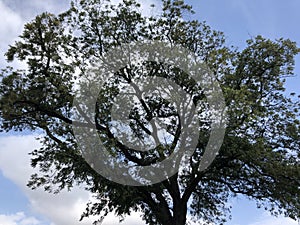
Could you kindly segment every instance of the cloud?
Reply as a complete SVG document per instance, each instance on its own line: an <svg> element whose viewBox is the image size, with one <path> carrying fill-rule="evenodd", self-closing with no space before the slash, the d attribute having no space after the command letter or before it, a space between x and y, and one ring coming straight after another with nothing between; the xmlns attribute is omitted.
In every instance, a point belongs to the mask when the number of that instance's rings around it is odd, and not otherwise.
<svg viewBox="0 0 300 225"><path fill-rule="evenodd" d="M14 43L22 33L25 23L29 22L34 19L34 17L43 12L47 11L53 13L59 13L66 10L69 5L69 1L49 0L39 1L41 0L27 0L29 1L17 0L12 1L10 0L0 0L0 10L1 14L0 29L1 36L0 43L0 66L1 68L8 65L4 56L8 49L10 45L14 44ZM15 68L26 68L25 62L15 61L8 66L12 66Z"/></svg>
<svg viewBox="0 0 300 225"><path fill-rule="evenodd" d="M8 49L8 45L13 43L21 32L24 23L21 17L16 13L8 7L1 1L0 2L0 10L1 14L0 31L1 35L0 46L0 65L6 64L5 63L4 54Z"/></svg>
<svg viewBox="0 0 300 225"><path fill-rule="evenodd" d="M16 13L8 7L2 2L0 1L1 20L0 27L1 36L1 40L0 44L2 45L3 42L5 42L5 44L11 41L11 39L13 39L17 37L20 33L22 29L23 25L23 21L21 17Z"/></svg>
<svg viewBox="0 0 300 225"><path fill-rule="evenodd" d="M157 15L161 12L162 8L162 6L161 1L155 0L146 0L148 1L142 0L138 0L137 2L141 3L141 11L143 15L148 16L153 16ZM151 7L151 5L155 5L155 8Z"/></svg>
<svg viewBox="0 0 300 225"><path fill-rule="evenodd" d="M295 221L289 218L279 217L275 217L268 215L270 214L264 213L263 216L256 222L248 224L251 225L284 225L298 225L298 222Z"/></svg>
<svg viewBox="0 0 300 225"><path fill-rule="evenodd" d="M55 225L77 225L75 224L90 225L92 220L87 220L79 223L80 214L84 211L86 204L90 197L90 194L86 191L76 186L71 192L64 191L59 194L55 195L45 192L41 189L35 190L30 190L26 185L32 173L37 172L30 165L30 157L28 153L35 149L40 147L40 143L36 141L34 136L30 135L26 136L15 136L1 137L0 140L0 163L0 168L2 171L4 176L11 180L20 187L29 200L32 210L45 216L51 220Z"/></svg>
<svg viewBox="0 0 300 225"><path fill-rule="evenodd" d="M8 215L2 214L0 214L0 224L3 225L41 225L41 222L37 219L34 217L30 217L26 216L24 212L16 212L18 213Z"/></svg>
<svg viewBox="0 0 300 225"><path fill-rule="evenodd" d="M25 21L31 20L37 15L41 13L46 11L52 13L59 13L65 11L68 7L70 2L69 0L65 1L55 0L42 0L44 1L36 0L25 0L27 1L21 0L13 0L15 1L7 0L2 0L7 6L21 16Z"/></svg>
<svg viewBox="0 0 300 225"><path fill-rule="evenodd" d="M43 215L53 222L53 225L90 225L96 218L85 219L81 222L79 222L80 215L84 210L89 199L91 199L91 194L79 187L75 187L69 192L65 190L56 195L45 192L41 189L35 190L30 190L26 185L32 173L37 172L30 165L30 157L28 153L35 149L40 147L40 145L33 135L27 135L25 136L4 136L0 137L0 170L2 170L3 175L17 184L27 197L30 204L30 208L35 212ZM132 216L128 217L122 225L139 225L144 224L138 213L133 213ZM113 225L118 224L118 218L111 214L104 220L103 225ZM23 224L17 221L16 225L26 225L28 224ZM2 223L0 223L2 225L7 225Z"/></svg>
<svg viewBox="0 0 300 225"><path fill-rule="evenodd" d="M140 214L135 212L130 215L131 216L126 217L125 221L121 223L120 224L121 225L145 225L145 222L140 218ZM119 219L115 216L112 214L111 214L106 218L105 218L102 225L114 225L119 224L119 223Z"/></svg>
<svg viewBox="0 0 300 225"><path fill-rule="evenodd" d="M18 37L22 32L24 24L34 19L35 16L42 13L46 11L52 13L58 14L68 9L70 1L50 0L46 0L42 1L38 0L30 0L26 1L22 0L2 0L0 3L0 10L2 17L1 16L0 29L1 36L0 43L0 66L2 67L7 65L4 55L8 51L8 46L13 44L18 38ZM157 0L151 0L147 1L143 0L138 0L142 4L141 10L143 14L148 16L157 14L159 12L161 3ZM9 66L13 66L16 68L25 68L26 66L24 62L15 61ZM114 0L111 2L116 3L121 2L121 0ZM153 8L149 6L154 3L157 7Z"/></svg>

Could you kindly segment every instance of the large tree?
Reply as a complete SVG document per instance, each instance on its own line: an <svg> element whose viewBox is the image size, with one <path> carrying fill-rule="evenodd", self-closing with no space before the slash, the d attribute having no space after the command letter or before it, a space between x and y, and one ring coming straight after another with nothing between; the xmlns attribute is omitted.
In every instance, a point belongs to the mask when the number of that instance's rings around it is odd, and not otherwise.
<svg viewBox="0 0 300 225"><path fill-rule="evenodd" d="M186 20L193 9L180 0L162 0L162 9L152 16L144 16L140 11L140 5L133 0L124 0L118 6L104 0L91 0L89 1L73 1L69 10L57 16L49 13L43 13L26 25L20 39L11 46L6 54L8 62L17 59L27 63L27 70L20 70L9 67L3 70L1 74L0 105L1 131L18 130L36 130L45 135L40 140L44 147L32 151L32 166L40 168L40 173L32 175L29 186L34 189L42 186L47 191L56 193L65 188L70 189L76 184L84 184L87 190L94 194L95 200L89 203L81 218L96 214L101 219L110 212L115 212L121 219L133 211L140 211L148 225L183 225L187 223L187 215L195 221L224 223L230 211L229 199L240 194L256 202L258 207L264 207L275 215L282 214L294 219L300 219L300 140L299 101L294 92L290 97L286 94L284 86L285 78L293 75L294 63L294 56L299 53L296 43L285 39L272 41L259 36L247 41L247 46L242 50L226 46L223 33L212 30L207 24L194 20ZM78 91L78 80L83 80L82 86L90 81L87 76L93 63L103 61L107 52L113 48L137 41L161 41L170 46L180 46L191 51L199 61L205 63L218 82L222 90L227 108L227 125L223 144L211 165L203 170L198 168L203 157L211 128L211 121L204 120L199 116L200 128L195 150L189 159L187 167L160 182L146 185L123 185L112 181L94 169L95 165L87 162L75 136L72 125L80 114L83 119L76 124L87 128L92 124L96 129L102 141L112 156L131 165L146 166L165 159L176 150L182 125L176 110L171 103L155 94L139 96L140 106L132 109L129 116L131 132L142 141L148 135L154 132L155 124L151 123L153 118L161 118L166 124L166 132L174 139L165 143L161 143L146 152L137 151L121 142L112 127L112 119L110 112L116 97L123 87L141 74L145 76L167 78L173 81L191 96L193 104L205 108L207 100L203 88L184 71L175 66L152 61L146 61L140 64L132 63L114 72L113 79L108 80L102 88L97 97L94 120L90 121L84 108L78 107L75 114L73 100ZM95 75L92 81L98 80Z"/></svg>

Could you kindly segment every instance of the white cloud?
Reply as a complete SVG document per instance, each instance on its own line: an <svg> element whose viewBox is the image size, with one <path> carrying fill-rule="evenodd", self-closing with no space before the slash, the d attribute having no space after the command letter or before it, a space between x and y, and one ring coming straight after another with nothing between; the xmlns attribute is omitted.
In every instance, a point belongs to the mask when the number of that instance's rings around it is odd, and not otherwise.
<svg viewBox="0 0 300 225"><path fill-rule="evenodd" d="M24 212L18 212L14 214L6 215L4 214L0 215L0 224L3 225L41 225L41 222L34 217L30 217L26 216Z"/></svg>
<svg viewBox="0 0 300 225"><path fill-rule="evenodd" d="M36 141L34 136L9 136L0 138L0 168L2 171L4 176L16 183L28 198L31 207L34 211L44 215L47 217L57 225L74 225L78 224L85 225L91 224L91 220L87 220L79 223L80 214L84 211L86 202L89 200L89 193L82 189L75 187L72 192L63 191L61 194L55 195L47 193L40 189L32 191L26 185L32 173L37 172L30 165L30 156L27 154L41 145Z"/></svg>
<svg viewBox="0 0 300 225"><path fill-rule="evenodd" d="M1 21L0 24L0 35L1 33L0 40L0 65L4 65L5 63L4 53L8 50L8 46L13 43L16 39L21 33L22 29L24 23L21 17L15 12L8 7L1 1L0 2Z"/></svg>
<svg viewBox="0 0 300 225"><path fill-rule="evenodd" d="M299 223L289 218L281 217L275 217L271 216L267 213L264 213L262 217L257 220L257 222L251 223L247 225L284 225L298 225Z"/></svg>
<svg viewBox="0 0 300 225"><path fill-rule="evenodd" d="M140 219L140 214L135 212L130 215L131 216L126 217L125 221L121 223L119 223L119 221L118 217L117 217L112 214L111 214L106 218L104 220L102 225L114 225L118 224L123 225L143 225L146 223Z"/></svg>
<svg viewBox="0 0 300 225"><path fill-rule="evenodd" d="M36 0L25 0L27 1L21 0L13 0L15 1L7 0L2 0L7 6L20 15L23 19L27 21L31 20L37 15L41 13L46 11L52 13L59 13L64 11L68 8L70 1L70 0L65 1L57 0L42 0L44 1Z"/></svg>
<svg viewBox="0 0 300 225"><path fill-rule="evenodd" d="M62 3L61 1L57 0L47 0L43 1L37 0L20 1L18 0L14 1L0 0L0 10L1 14L0 29L0 66L3 67L7 65L4 55L7 51L10 44L11 46L18 38L21 34L23 30L24 24L32 20L37 15L45 11L54 13L58 13L66 10L68 5L67 2ZM14 61L10 66L17 68L26 68L26 63L18 61Z"/></svg>
<svg viewBox="0 0 300 225"><path fill-rule="evenodd" d="M23 25L23 21L21 17L15 12L8 7L1 1L0 2L1 19L0 28L1 36L1 40L0 45L1 43L1 48L3 47L2 45L3 41L5 44L9 42L18 36L22 30Z"/></svg>
<svg viewBox="0 0 300 225"><path fill-rule="evenodd" d="M26 185L32 173L37 172L30 165L30 156L27 154L34 149L39 148L40 144L36 141L34 136L30 135L25 136L4 136L0 137L0 169L5 177L11 180L20 187L29 200L31 209L35 212L43 215L53 222L53 225L90 225L96 218L86 219L81 222L79 222L80 215L84 210L88 201L91 197L90 193L78 187L73 188L71 192L63 191L56 195L50 194L45 192L41 189L35 190L30 190ZM140 218L139 213L133 213L132 216L128 217L122 225L140 225L145 223ZM103 225L113 225L118 224L118 218L111 214L104 220ZM26 225L28 224L17 223L17 225ZM0 224L4 225L1 221L0 219Z"/></svg>
<svg viewBox="0 0 300 225"><path fill-rule="evenodd" d="M162 9L162 6L161 1L155 0L149 0L145 1L141 0L138 0L139 3L141 3L141 11L143 15L148 16L154 16L158 14L159 14ZM155 8L151 7L151 5L155 5Z"/></svg>

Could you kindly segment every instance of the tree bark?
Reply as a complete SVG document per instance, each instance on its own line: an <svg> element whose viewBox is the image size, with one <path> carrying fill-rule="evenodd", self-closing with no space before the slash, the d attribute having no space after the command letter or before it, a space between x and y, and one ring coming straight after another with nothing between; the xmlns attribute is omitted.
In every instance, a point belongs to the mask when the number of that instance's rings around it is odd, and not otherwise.
<svg viewBox="0 0 300 225"><path fill-rule="evenodd" d="M187 205L185 202L180 199L179 201L174 202L173 214L173 218L172 225L185 225L186 223Z"/></svg>

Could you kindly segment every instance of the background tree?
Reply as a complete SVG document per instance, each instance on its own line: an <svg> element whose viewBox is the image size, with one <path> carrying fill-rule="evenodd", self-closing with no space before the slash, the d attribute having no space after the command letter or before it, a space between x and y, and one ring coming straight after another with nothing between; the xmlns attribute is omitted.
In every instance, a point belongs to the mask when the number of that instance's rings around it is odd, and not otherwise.
<svg viewBox="0 0 300 225"><path fill-rule="evenodd" d="M121 219L133 211L141 211L147 224L176 225L186 224L188 213L194 221L224 223L230 210L227 203L230 197L242 194L256 202L259 207L263 206L275 215L283 214L294 219L300 218L300 182L299 147L300 143L299 102L294 94L290 97L286 96L284 85L285 78L293 74L294 56L300 52L295 43L284 39L272 41L259 36L247 41L247 46L241 51L226 46L223 33L211 30L205 23L193 20L185 20L185 15L192 12L191 7L178 0L162 0L162 11L156 16L143 16L140 12L140 5L132 0L125 0L117 6L105 0L73 1L69 10L57 16L45 12L26 25L20 40L10 47L6 55L9 62L17 58L27 63L27 70L15 70L9 67L3 70L0 93L1 125L2 131L17 130L38 130L45 134L41 140L43 147L32 152L32 166L40 168L41 173L33 175L29 183L30 188L44 187L46 191L58 192L65 188L71 189L74 184L84 184L98 201L89 203L87 209L82 218L92 215L99 215L100 220L113 210ZM76 90L75 85L78 79L86 74L89 64L102 59L103 55L113 47L126 43L144 40L158 40L187 48L207 64L218 80L222 88L228 110L228 124L223 144L218 155L211 166L203 171L197 170L211 128L201 129L197 147L190 161L191 170L187 170L157 184L145 186L125 186L110 181L98 174L84 159L74 137L72 126L74 117L72 105ZM166 151L161 155L157 154L161 149L155 148L148 154L137 157L139 153L119 144L110 129L110 120L107 107L111 105L114 97L119 91L118 86L112 83L99 96L98 113L95 121L109 148L115 152L117 156L138 165L147 165L168 156ZM142 67L151 75L172 78L182 87L190 90L195 104L200 103L204 98L200 88L188 79L184 73L174 67L151 62L146 62ZM144 99L150 113L140 117L133 112L133 128L138 132L143 130L143 124L155 116L166 116L170 106L161 100ZM132 66L120 70L115 76L123 81L138 73L139 69ZM175 123L170 128L170 134L177 138L176 128L179 124ZM166 145L163 150L168 150Z"/></svg>

